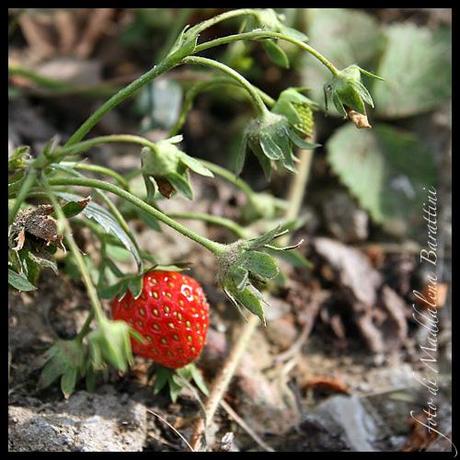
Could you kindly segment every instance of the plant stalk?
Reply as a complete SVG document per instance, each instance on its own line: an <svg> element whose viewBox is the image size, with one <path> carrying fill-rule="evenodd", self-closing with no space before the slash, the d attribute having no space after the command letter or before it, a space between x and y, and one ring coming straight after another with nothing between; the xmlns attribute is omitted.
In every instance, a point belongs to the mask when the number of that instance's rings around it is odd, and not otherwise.
<svg viewBox="0 0 460 460"><path fill-rule="evenodd" d="M196 64L211 67L219 70L225 73L235 80L244 88L245 88L253 100L255 108L260 115L264 114L267 110L267 109L261 97L255 87L239 73L228 66L212 59L205 58L197 56L191 56L183 59L183 64Z"/></svg>
<svg viewBox="0 0 460 460"><path fill-rule="evenodd" d="M51 188L49 182L43 177L41 181L52 203L56 213L58 221L63 227L65 238L74 257L80 272L88 294L93 310L94 316L99 323L106 319L94 285L87 267L84 261L79 248L74 239L69 223L62 210L62 209Z"/></svg>
<svg viewBox="0 0 460 460"><path fill-rule="evenodd" d="M328 59L315 49L309 45L301 41L287 35L278 32L268 31L251 31L253 32L248 32L231 35L208 41L197 46L194 51L194 55L211 48L241 40L258 40L266 38L279 39L287 41L295 45L311 54L330 70L330 71L334 76L338 74L338 70Z"/></svg>
<svg viewBox="0 0 460 460"><path fill-rule="evenodd" d="M245 323L240 334L224 364L214 381L208 398L205 404L205 414L204 418L200 417L197 421L191 439L190 443L194 450L201 450L201 439L206 430L209 426L214 416L218 406L231 380L247 346L259 322L258 317L252 314L247 323Z"/></svg>
<svg viewBox="0 0 460 460"><path fill-rule="evenodd" d="M163 73L169 70L179 63L175 62L171 62L167 59L166 59L138 78L115 94L96 110L75 132L66 142L65 146L70 146L82 140L91 129L101 120L103 116L121 103L126 99L134 94L142 87Z"/></svg>
<svg viewBox="0 0 460 460"><path fill-rule="evenodd" d="M164 223L180 233L196 242L215 254L218 255L224 251L225 245L212 241L194 232L185 226L177 222L162 212L156 209L139 198L115 185L100 180L83 178L56 178L48 180L50 185L64 185L90 187L107 191L119 196L145 211L153 217Z"/></svg>

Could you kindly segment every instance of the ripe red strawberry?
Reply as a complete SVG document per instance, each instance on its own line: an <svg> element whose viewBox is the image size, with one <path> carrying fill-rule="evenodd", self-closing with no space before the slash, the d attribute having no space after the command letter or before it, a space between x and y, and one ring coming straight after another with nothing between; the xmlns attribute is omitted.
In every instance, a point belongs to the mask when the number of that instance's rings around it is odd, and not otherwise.
<svg viewBox="0 0 460 460"><path fill-rule="evenodd" d="M132 348L134 353L152 360L168 368L180 368L195 360L200 354L205 343L209 322L209 307L203 291L198 282L192 278L177 272L161 271L150 271L144 275L142 294L135 300L129 290L120 301L115 298L112 302L112 315L115 320L123 320L128 323L143 336L146 341L143 345L135 339L131 338Z"/></svg>

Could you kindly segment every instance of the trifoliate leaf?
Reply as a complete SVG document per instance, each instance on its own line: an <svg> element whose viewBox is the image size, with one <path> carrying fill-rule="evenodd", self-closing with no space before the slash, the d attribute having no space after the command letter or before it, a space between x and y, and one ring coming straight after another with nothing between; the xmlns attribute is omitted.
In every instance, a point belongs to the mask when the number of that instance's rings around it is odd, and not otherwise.
<svg viewBox="0 0 460 460"><path fill-rule="evenodd" d="M427 27L418 27L410 23L389 25L385 30L387 40L385 50L379 64L377 73L385 79L385 84L375 84L372 91L375 100L377 114L386 118L398 118L410 116L430 110L438 106L450 96L452 83L451 42L451 29L444 28L434 31Z"/></svg>
<svg viewBox="0 0 460 460"><path fill-rule="evenodd" d="M336 174L358 200L362 207L367 210L375 221L384 225L387 230L400 235L409 229L415 228L415 224L422 219L422 204L426 193L423 189L435 183L436 171L433 158L428 148L410 133L382 124L369 131L359 132L353 126L347 125L337 130L327 143L327 158Z"/></svg>

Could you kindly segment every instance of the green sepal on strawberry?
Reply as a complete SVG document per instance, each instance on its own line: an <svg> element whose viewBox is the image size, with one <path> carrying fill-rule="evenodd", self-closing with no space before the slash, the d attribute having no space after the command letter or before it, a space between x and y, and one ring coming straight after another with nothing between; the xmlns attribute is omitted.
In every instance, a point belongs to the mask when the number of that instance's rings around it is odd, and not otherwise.
<svg viewBox="0 0 460 460"><path fill-rule="evenodd" d="M153 389L153 393L156 394L160 393L164 389L168 388L169 395L172 402L176 401L179 395L186 386L190 386L190 382L193 381L200 391L206 395L208 395L208 389L199 370L194 363L191 363L179 369L170 369L157 364L154 364L149 371L149 380L154 378Z"/></svg>
<svg viewBox="0 0 460 460"><path fill-rule="evenodd" d="M175 369L183 367L197 359L201 352L205 343L209 322L209 307L203 291L197 281L190 277L177 272L169 271L152 271L146 273L143 277L142 290L136 299L129 290L120 298L116 298L111 302L113 319L124 321L140 334L144 340L144 344L132 337L131 342L133 353L142 356L168 368Z"/></svg>

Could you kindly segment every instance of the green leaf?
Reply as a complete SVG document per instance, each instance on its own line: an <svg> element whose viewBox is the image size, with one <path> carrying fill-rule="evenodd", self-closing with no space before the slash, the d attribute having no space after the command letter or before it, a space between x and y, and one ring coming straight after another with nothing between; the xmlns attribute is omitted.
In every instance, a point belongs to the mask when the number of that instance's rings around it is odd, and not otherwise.
<svg viewBox="0 0 460 460"><path fill-rule="evenodd" d="M188 25L184 27L184 28L169 52L167 58L175 64L179 62L183 58L192 54L196 46L199 34L195 32L195 28Z"/></svg>
<svg viewBox="0 0 460 460"><path fill-rule="evenodd" d="M169 382L169 392L172 402L176 402L178 397L182 391L183 387L179 384L175 382L175 381L171 379Z"/></svg>
<svg viewBox="0 0 460 460"><path fill-rule="evenodd" d="M182 152L181 153L180 157L180 161L193 171L198 174L209 177L214 177L213 173L207 168L198 160Z"/></svg>
<svg viewBox="0 0 460 460"><path fill-rule="evenodd" d="M170 379L171 375L171 370L168 369L161 366L159 366L156 371L155 374L155 382L153 388L153 394L157 394L163 389Z"/></svg>
<svg viewBox="0 0 460 460"><path fill-rule="evenodd" d="M252 286L247 286L243 291L239 291L233 292L235 298L238 302L252 313L259 317L259 318L265 325L265 316L263 306L263 301L262 297L257 289Z"/></svg>
<svg viewBox="0 0 460 460"><path fill-rule="evenodd" d="M8 283L15 288L20 291L30 291L38 289L22 274L17 273L14 271L10 269L8 269Z"/></svg>
<svg viewBox="0 0 460 460"><path fill-rule="evenodd" d="M144 276L140 275L138 276L134 276L130 277L128 283L128 287L131 292L131 293L135 299L139 298L142 293L143 285L143 277Z"/></svg>
<svg viewBox="0 0 460 460"><path fill-rule="evenodd" d="M247 151L248 145L247 147L248 141L248 133L245 129L237 149L235 149L236 153L233 157L233 162L232 169L237 176L241 173L245 163Z"/></svg>
<svg viewBox="0 0 460 460"><path fill-rule="evenodd" d="M248 270L246 270L240 267L238 267L233 270L232 269L231 275L234 282L238 290L242 290L246 285L248 280L249 274Z"/></svg>
<svg viewBox="0 0 460 460"><path fill-rule="evenodd" d="M90 349L93 365L96 369L104 367L105 364L109 364L120 371L125 372L133 360L130 339L130 327L125 321L104 319L99 321L98 328L90 333L87 337Z"/></svg>
<svg viewBox="0 0 460 460"><path fill-rule="evenodd" d="M287 69L289 68L289 61L288 57L284 51L275 41L271 40L264 40L262 43L265 50L270 59L277 65L280 67Z"/></svg>
<svg viewBox="0 0 460 460"><path fill-rule="evenodd" d="M76 368L72 368L68 370L62 375L61 382L61 391L63 392L65 399L69 399L68 398L74 391L77 379L78 374L78 370Z"/></svg>
<svg viewBox="0 0 460 460"><path fill-rule="evenodd" d="M258 237L249 240L250 248L253 249L258 249L269 243L274 239L282 234L286 233L286 231L282 232L282 228L280 224L278 226Z"/></svg>
<svg viewBox="0 0 460 460"><path fill-rule="evenodd" d="M410 23L390 25L386 30L387 45L377 71L379 75L385 79L385 83L375 84L372 92L374 96L377 114L386 118L397 118L410 116L430 110L438 106L450 96L452 83L451 78L452 67L451 58L451 30L444 28L434 32L429 27L418 27Z"/></svg>
<svg viewBox="0 0 460 460"><path fill-rule="evenodd" d="M126 276L111 259L107 257L106 261L105 262L106 265L110 270L116 277L121 278Z"/></svg>
<svg viewBox="0 0 460 460"><path fill-rule="evenodd" d="M436 170L432 155L428 148L417 139L414 135L387 125L378 125L373 130L359 131L352 125L345 125L335 132L327 144L327 158L334 171L357 199L363 208L367 210L375 221L384 225L385 229L393 233L401 234L421 223L423 215L422 206L426 193L423 188L435 184Z"/></svg>
<svg viewBox="0 0 460 460"><path fill-rule="evenodd" d="M127 289L128 281L129 280L122 280L110 286L106 286L100 287L98 289L98 293L101 298L106 299L112 299L116 297L121 293L125 293Z"/></svg>
<svg viewBox="0 0 460 460"><path fill-rule="evenodd" d="M62 207L62 211L63 211L65 216L68 218L78 215L87 206L91 199L91 197L87 197L82 199L78 201L72 201L67 203Z"/></svg>
<svg viewBox="0 0 460 460"><path fill-rule="evenodd" d="M225 293L241 313L241 307L245 308L257 316L265 325L265 316L263 306L264 301L260 292L250 284L246 285L243 290L239 290L231 278L227 278L222 286Z"/></svg>
<svg viewBox="0 0 460 460"><path fill-rule="evenodd" d="M176 189L186 197L191 200L193 200L193 192L188 174L182 175L178 173L170 173L167 178L168 180L173 186Z"/></svg>
<svg viewBox="0 0 460 460"><path fill-rule="evenodd" d="M95 202L89 202L86 207L82 210L82 214L86 217L95 220L106 232L111 233L118 238L125 248L131 253L139 268L142 264L141 258L137 248L131 236L127 234L110 212ZM66 201L78 201L82 199L77 195L63 192L56 192L58 196Z"/></svg>
<svg viewBox="0 0 460 460"><path fill-rule="evenodd" d="M140 219L151 229L156 231L160 231L161 229L157 219L156 219L152 216L146 212L136 207L136 211Z"/></svg>
<svg viewBox="0 0 460 460"><path fill-rule="evenodd" d="M130 253L125 248L120 246L107 243L106 246L106 255L111 258L117 261L122 262L128 262Z"/></svg>
<svg viewBox="0 0 460 460"><path fill-rule="evenodd" d="M58 274L58 270L56 261L52 259L41 257L29 251L28 254L28 258L36 264L41 268L48 268L52 270L55 274Z"/></svg>
<svg viewBox="0 0 460 460"><path fill-rule="evenodd" d="M196 385L202 392L204 394L207 396L209 395L209 391L200 371L199 370L193 363L188 366L190 366L192 379L193 381Z"/></svg>
<svg viewBox="0 0 460 460"><path fill-rule="evenodd" d="M318 50L339 68L344 68L354 63L366 68L380 52L384 45L384 36L377 21L367 13L351 9L333 8L318 8L312 9L305 10L310 45ZM304 53L301 59L302 65L301 69L302 83L312 88L310 96L324 108L324 99L322 89L324 82L329 80L330 72L311 55ZM339 106L338 113L342 112Z"/></svg>
<svg viewBox="0 0 460 460"><path fill-rule="evenodd" d="M79 375L83 375L85 352L84 346L79 340L58 340L47 352L47 361L41 372L37 388L42 389L48 387L61 376L61 388L66 398L73 392Z"/></svg>
<svg viewBox="0 0 460 460"><path fill-rule="evenodd" d="M8 156L8 172L12 172L18 169L23 169L26 165L25 160L30 158L30 146L19 146L13 151L11 155Z"/></svg>
<svg viewBox="0 0 460 460"><path fill-rule="evenodd" d="M97 373L93 368L90 361L88 364L86 371L85 382L86 388L88 392L94 392L96 388L97 378Z"/></svg>
<svg viewBox="0 0 460 460"><path fill-rule="evenodd" d="M253 273L263 278L270 279L274 278L278 274L279 270L277 264L274 258L270 255L263 252L257 251L248 251L244 263L244 267Z"/></svg>
<svg viewBox="0 0 460 460"><path fill-rule="evenodd" d="M311 269L313 266L313 264L296 250L278 251L274 251L270 249L265 249L267 253L271 254L276 257L278 257L284 260L293 266L293 267Z"/></svg>

